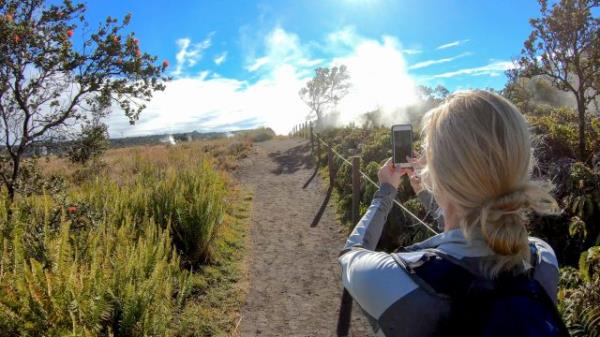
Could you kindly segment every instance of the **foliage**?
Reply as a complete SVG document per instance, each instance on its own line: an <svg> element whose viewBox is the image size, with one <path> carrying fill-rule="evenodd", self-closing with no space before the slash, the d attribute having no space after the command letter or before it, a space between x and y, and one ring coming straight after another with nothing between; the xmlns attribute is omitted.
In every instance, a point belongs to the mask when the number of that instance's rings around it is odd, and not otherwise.
<svg viewBox="0 0 600 337"><path fill-rule="evenodd" d="M563 317L573 336L600 336L600 297L600 247L593 247L581 254L579 272L572 267L561 268L560 289L558 296L559 302L559 308L563 315Z"/></svg>
<svg viewBox="0 0 600 337"><path fill-rule="evenodd" d="M91 176L77 184L69 184L56 194L33 193L28 196L21 195L12 205L12 217L4 207L0 210L0 332L16 336L189 336L192 330L198 336L223 334L234 326L235 313L241 294L235 284L238 273L243 229L236 213L243 214L244 206L227 206L238 197L230 191L230 184L225 176L213 168L212 160L201 152L201 144L188 144L172 147L162 146L108 151L104 156L111 169ZM69 183L68 162L40 162L40 171L49 175L54 169L64 173L64 182ZM207 317L220 317L218 324Z"/></svg>
<svg viewBox="0 0 600 337"><path fill-rule="evenodd" d="M579 262L579 270L581 277L585 282L591 282L595 275L600 275L600 246L596 246L590 248L586 251L582 253Z"/></svg>
<svg viewBox="0 0 600 337"><path fill-rule="evenodd" d="M10 203L14 199L23 156L38 140L48 140L55 137L62 138L69 126L92 116L98 118L106 115L110 107L115 104L121 108L132 123L136 120L155 90L163 90L166 78L162 75L168 64L155 65L156 57L141 52L139 43L133 32L123 35L130 20L129 14L122 21L109 17L93 31L85 19L85 6L68 0L47 5L43 0L10 0L0 2L0 91L3 97L0 101L2 156L2 165L0 173ZM77 39L71 40L76 32L80 33Z"/></svg>
<svg viewBox="0 0 600 337"><path fill-rule="evenodd" d="M106 124L100 123L83 126L80 137L75 141L73 143L67 154L72 163L86 164L91 161L97 160L102 153L107 150L109 145L108 138L108 129Z"/></svg>
<svg viewBox="0 0 600 337"><path fill-rule="evenodd" d="M271 139L275 136L275 132L270 128L266 127L262 127L256 129L238 132L236 136L248 141L253 142L261 142L266 141Z"/></svg>
<svg viewBox="0 0 600 337"><path fill-rule="evenodd" d="M113 334L122 336L165 335L175 305L186 296L187 273L180 271L178 257L173 253L168 233L159 230L155 224L148 222L146 232L139 236L132 225L125 223L119 227L102 222L82 236L77 244L70 238L72 231L69 218L62 218L58 231L44 230L41 239L44 245L45 261L41 261L28 254L29 247L24 239L25 224L20 224L14 229L12 241L5 240L2 268L4 272L0 280L0 328L10 335L63 335L68 333L88 336ZM42 218L41 221L50 222L49 218ZM78 249L79 243L85 249ZM180 298L174 300L177 294Z"/></svg>
<svg viewBox="0 0 600 337"><path fill-rule="evenodd" d="M513 77L521 76L528 77L543 75L552 82L553 86L563 91L567 91L573 94L577 102L578 118L578 148L579 160L588 161L585 141L586 121L586 110L588 106L597 96L599 91L594 87L600 74L600 55L597 51L600 46L600 20L592 14L592 10L598 7L598 0L562 0L554 4L549 8L548 0L539 0L541 17L529 20L533 28L529 37L525 42L519 61L520 69L515 69Z"/></svg>

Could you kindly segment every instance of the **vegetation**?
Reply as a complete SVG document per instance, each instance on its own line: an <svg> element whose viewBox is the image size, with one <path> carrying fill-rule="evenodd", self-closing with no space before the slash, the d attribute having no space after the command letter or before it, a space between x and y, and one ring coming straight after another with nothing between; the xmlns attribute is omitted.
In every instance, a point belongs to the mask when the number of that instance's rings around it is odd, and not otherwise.
<svg viewBox="0 0 600 337"><path fill-rule="evenodd" d="M162 75L168 64L155 65L156 57L142 52L138 40L133 33L123 34L130 20L129 14L122 21L109 17L93 32L85 18L85 6L68 0L48 5L42 0L8 0L0 2L0 90L1 94L0 107L1 126L0 177L8 194L7 205L13 201L17 193L24 154L30 150L36 141L47 140L69 134L69 126L75 122L105 116L113 104L118 105L133 124L155 90L163 90L166 78ZM82 41L76 45L73 37L78 32L76 41Z"/></svg>
<svg viewBox="0 0 600 337"><path fill-rule="evenodd" d="M238 131L235 135L236 137L249 142L253 142L253 143L266 141L271 139L275 137L275 132L271 128L265 127L255 129L251 130Z"/></svg>
<svg viewBox="0 0 600 337"><path fill-rule="evenodd" d="M82 128L80 137L72 144L67 154L72 163L86 164L92 161L97 161L100 156L107 150L109 145L108 138L108 128L106 124L98 122L97 123L82 126Z"/></svg>
<svg viewBox="0 0 600 337"><path fill-rule="evenodd" d="M77 168L64 159L38 160L39 171L46 180L42 186L55 188L51 194L49 190L18 196L12 205L10 218L6 208L0 208L0 331L10 336L149 336L209 336L224 334L233 329L242 290L237 285L247 200L225 173L214 168L215 158L204 150L205 144L196 142L175 146L160 146L112 150L104 155L105 169L82 179ZM223 150L220 154L229 158L246 155L252 147L246 146L235 151Z"/></svg>
<svg viewBox="0 0 600 337"><path fill-rule="evenodd" d="M600 46L600 19L592 15L592 9L598 6L598 0L562 0L550 7L547 0L539 0L541 17L531 19L532 31L524 46L519 62L520 68L515 70L513 76L522 76L526 77L541 76L550 81L557 89L571 93L575 99L577 108L578 128L578 148L579 160L588 161L585 138L585 133L588 125L586 117L589 113L589 106L596 98L600 92L597 81L600 76L600 54L598 50Z"/></svg>

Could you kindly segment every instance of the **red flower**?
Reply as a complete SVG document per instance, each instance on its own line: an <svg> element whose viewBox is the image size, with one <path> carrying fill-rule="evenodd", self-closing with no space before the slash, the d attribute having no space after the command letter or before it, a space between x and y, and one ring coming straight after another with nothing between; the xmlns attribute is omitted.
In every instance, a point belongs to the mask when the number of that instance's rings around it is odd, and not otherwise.
<svg viewBox="0 0 600 337"><path fill-rule="evenodd" d="M136 57L139 57L137 58L141 57L141 53L139 49L136 49Z"/></svg>
<svg viewBox="0 0 600 337"><path fill-rule="evenodd" d="M13 15L11 13L7 13L9 14L5 14L7 15L5 16L7 21L10 22L14 21L13 20Z"/></svg>
<svg viewBox="0 0 600 337"><path fill-rule="evenodd" d="M77 212L77 207L73 206L71 206L67 208L68 213L73 214Z"/></svg>
<svg viewBox="0 0 600 337"><path fill-rule="evenodd" d="M133 41L134 44L138 45L139 44L139 40L136 38L134 38Z"/></svg>
<svg viewBox="0 0 600 337"><path fill-rule="evenodd" d="M74 33L72 29L70 29L67 31L67 35L70 39L72 37Z"/></svg>
<svg viewBox="0 0 600 337"><path fill-rule="evenodd" d="M169 65L169 61L167 60L163 60L162 64L163 68L167 68Z"/></svg>
<svg viewBox="0 0 600 337"><path fill-rule="evenodd" d="M20 36L15 34L14 36L14 40L17 45L19 43L21 39Z"/></svg>

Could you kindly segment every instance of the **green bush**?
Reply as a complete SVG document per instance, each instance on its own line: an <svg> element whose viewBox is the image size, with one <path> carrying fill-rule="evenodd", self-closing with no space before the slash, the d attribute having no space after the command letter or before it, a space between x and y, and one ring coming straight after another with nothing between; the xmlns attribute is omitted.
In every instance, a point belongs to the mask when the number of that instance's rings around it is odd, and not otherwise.
<svg viewBox="0 0 600 337"><path fill-rule="evenodd" d="M214 169L212 161L201 155L192 156L182 147L169 148L161 160L137 155L121 158L125 162L122 175L115 177L105 172L90 177L57 193L22 195L14 202L10 216L5 207L0 207L0 325L1 335L20 336L171 336L178 327L179 313L189 306L195 287L208 288L204 284L210 275L199 277L194 271L205 268L213 256L212 249L224 249L212 245L226 211L229 196L226 177ZM5 193L0 193L0 204L5 205ZM196 298L193 305L201 307Z"/></svg>
<svg viewBox="0 0 600 337"><path fill-rule="evenodd" d="M44 215L38 220L46 224L40 239L43 249L43 260L32 254L30 243L25 238L31 224L18 221L12 232L12 237L3 240L0 264L0 331L7 335L22 336L61 336L65 335L88 336L106 335L129 336L166 335L175 308L181 304L187 293L188 273L179 269L179 258L173 250L169 233L160 229L150 218L146 220L144 233L140 234L129 221L118 225L104 220L75 237L72 220L63 211L58 222L59 228L53 230L48 226L56 220L49 204L42 203L35 205Z"/></svg>
<svg viewBox="0 0 600 337"><path fill-rule="evenodd" d="M266 141L271 139L275 136L275 132L270 128L266 127L262 127L256 129L244 131L238 133L238 137L248 140L252 142L261 142Z"/></svg>

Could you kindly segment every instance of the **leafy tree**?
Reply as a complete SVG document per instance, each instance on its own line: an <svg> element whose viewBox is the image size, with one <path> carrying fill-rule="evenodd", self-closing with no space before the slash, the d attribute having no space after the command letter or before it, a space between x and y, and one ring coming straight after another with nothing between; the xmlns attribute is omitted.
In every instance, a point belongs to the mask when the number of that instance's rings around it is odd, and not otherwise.
<svg viewBox="0 0 600 337"><path fill-rule="evenodd" d="M72 145L68 152L69 159L74 163L85 164L92 160L96 159L107 149L109 144L108 139L108 129L106 124L98 122L94 122L93 124L83 126L82 128L80 137Z"/></svg>
<svg viewBox="0 0 600 337"><path fill-rule="evenodd" d="M599 5L599 0L561 0L549 8L547 0L539 0L541 17L529 20L533 30L525 43L518 62L521 68L521 76L530 77L541 75L551 80L558 89L572 93L575 97L577 103L579 136L579 155L582 160L586 160L587 153L585 144L586 112L589 103L595 100L600 91L594 90L600 76L600 30L600 19L593 16L591 9Z"/></svg>
<svg viewBox="0 0 600 337"><path fill-rule="evenodd" d="M123 33L131 18L128 14L121 20L109 17L93 31L84 17L85 6L68 0L53 4L47 4L42 0L0 0L0 140L2 144L1 155L0 178L8 193L8 203L14 200L23 156L36 140L40 141L62 134L70 127L90 117L98 118L107 115L111 106L119 106L133 124L155 90L164 90L164 71L168 65L168 61L156 66L156 57L142 52L134 33Z"/></svg>
<svg viewBox="0 0 600 337"><path fill-rule="evenodd" d="M312 113L316 114L317 120L317 128L321 128L324 116L330 109L335 108L341 99L347 94L350 87L349 81L350 77L346 65L342 65L329 68L316 68L315 75L299 92L301 98L310 108Z"/></svg>

